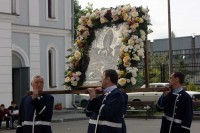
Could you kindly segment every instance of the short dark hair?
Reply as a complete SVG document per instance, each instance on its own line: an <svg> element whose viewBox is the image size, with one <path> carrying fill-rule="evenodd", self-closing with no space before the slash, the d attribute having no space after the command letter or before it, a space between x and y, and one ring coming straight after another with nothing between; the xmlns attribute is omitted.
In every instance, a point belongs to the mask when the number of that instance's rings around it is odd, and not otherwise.
<svg viewBox="0 0 200 133"><path fill-rule="evenodd" d="M11 101L11 104L17 104L13 101Z"/></svg>
<svg viewBox="0 0 200 133"><path fill-rule="evenodd" d="M1 107L5 107L5 105L3 104L1 104Z"/></svg>
<svg viewBox="0 0 200 133"><path fill-rule="evenodd" d="M108 69L104 71L104 73L106 77L110 77L111 82L117 85L118 81L118 75L116 71L112 69Z"/></svg>
<svg viewBox="0 0 200 133"><path fill-rule="evenodd" d="M178 76L180 84L183 84L184 82L185 75L181 72L174 72L173 75L176 79Z"/></svg>

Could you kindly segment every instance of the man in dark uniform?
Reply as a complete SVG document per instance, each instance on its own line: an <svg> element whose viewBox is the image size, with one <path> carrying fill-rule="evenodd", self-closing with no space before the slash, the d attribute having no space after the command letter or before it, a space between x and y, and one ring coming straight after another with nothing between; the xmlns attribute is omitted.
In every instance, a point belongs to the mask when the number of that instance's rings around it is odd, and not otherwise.
<svg viewBox="0 0 200 133"><path fill-rule="evenodd" d="M123 132L122 128L123 124L124 102L124 97L122 93L118 88L117 90L118 75L115 70L109 69L105 71L104 72L101 77L102 87L104 94L104 95L97 96L96 91L96 89L100 90L98 89L100 88L93 89L95 88L88 88L88 93L89 91L90 98L87 109L87 116L90 116L89 124L88 129L88 133L123 133Z"/></svg>
<svg viewBox="0 0 200 133"><path fill-rule="evenodd" d="M160 133L190 133L190 129L192 121L193 111L192 104L192 100L189 94L183 90L182 85L184 81L184 74L180 72L175 72L171 74L169 81L169 86L171 90L169 91L163 92L163 94L160 98L156 106L158 111L163 111L164 109L164 115L162 119L162 123L160 131Z"/></svg>
<svg viewBox="0 0 200 133"><path fill-rule="evenodd" d="M16 131L16 133L52 133L51 126L51 121L53 113L53 109L54 99L51 95L47 94L39 95L38 91L43 91L44 79L39 75L37 75L33 77L31 83L32 87L33 91L32 89L33 94L30 96L28 96L28 95L22 98L19 109L19 116L18 125Z"/></svg>
<svg viewBox="0 0 200 133"><path fill-rule="evenodd" d="M14 101L11 101L11 106L8 107L9 115L11 119L10 122L11 120L10 125L11 126L9 127L14 128L14 121L17 120L18 120L18 111L19 111L18 107Z"/></svg>

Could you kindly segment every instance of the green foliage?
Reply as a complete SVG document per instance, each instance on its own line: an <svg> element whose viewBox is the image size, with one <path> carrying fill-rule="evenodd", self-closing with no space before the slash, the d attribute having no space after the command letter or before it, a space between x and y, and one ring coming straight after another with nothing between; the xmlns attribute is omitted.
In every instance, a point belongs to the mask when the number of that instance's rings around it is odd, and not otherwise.
<svg viewBox="0 0 200 133"><path fill-rule="evenodd" d="M189 82L189 83L186 88L187 91L196 91L196 87L193 82Z"/></svg>
<svg viewBox="0 0 200 133"><path fill-rule="evenodd" d="M157 68L151 68L150 71L150 76L149 74L150 77L149 82L152 83L156 83L160 82L160 70Z"/></svg>

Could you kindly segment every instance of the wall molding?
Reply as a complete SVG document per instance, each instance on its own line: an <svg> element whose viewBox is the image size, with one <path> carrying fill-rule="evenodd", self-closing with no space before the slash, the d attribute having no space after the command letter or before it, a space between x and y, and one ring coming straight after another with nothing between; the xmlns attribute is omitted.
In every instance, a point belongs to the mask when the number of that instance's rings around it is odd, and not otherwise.
<svg viewBox="0 0 200 133"><path fill-rule="evenodd" d="M8 22L13 23L15 20L17 16L16 15L16 14L2 13L0 13L0 22Z"/></svg>
<svg viewBox="0 0 200 133"><path fill-rule="evenodd" d="M49 28L43 27L31 26L17 25L13 24L12 27L12 32L28 33L31 34L41 34L45 35L60 36L68 36L70 37L71 36L71 32L72 31L63 29Z"/></svg>

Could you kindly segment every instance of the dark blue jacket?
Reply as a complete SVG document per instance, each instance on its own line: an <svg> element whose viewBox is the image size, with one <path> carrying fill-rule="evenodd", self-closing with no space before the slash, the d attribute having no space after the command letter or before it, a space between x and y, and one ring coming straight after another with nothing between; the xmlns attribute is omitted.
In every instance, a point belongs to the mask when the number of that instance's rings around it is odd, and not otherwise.
<svg viewBox="0 0 200 133"><path fill-rule="evenodd" d="M52 133L51 126L51 121L53 113L53 108L54 100L53 96L52 96L48 94L45 94L33 100L31 96L27 96L23 97L20 104L19 113L18 127L17 128L16 133L32 133L33 127L34 129L34 133ZM34 123L34 127L32 126ZM35 113L35 118L34 116Z"/></svg>
<svg viewBox="0 0 200 133"><path fill-rule="evenodd" d="M95 133L95 127L96 129L96 133L123 133L122 128L123 119L124 105L124 97L121 91L117 89L115 89L110 92L110 93L106 95L102 95L93 100L89 100L89 103L87 109L86 108L87 112L86 115L90 117L88 129L88 133ZM98 117L99 115L99 119L98 121ZM97 122L97 126L96 124Z"/></svg>
<svg viewBox="0 0 200 133"><path fill-rule="evenodd" d="M190 129L192 120L193 112L192 104L192 100L189 94L183 90L176 94L171 92L166 96L167 97L161 96L156 106L158 111L163 111L164 109L164 115L162 119L162 123L160 133L190 133Z"/></svg>

